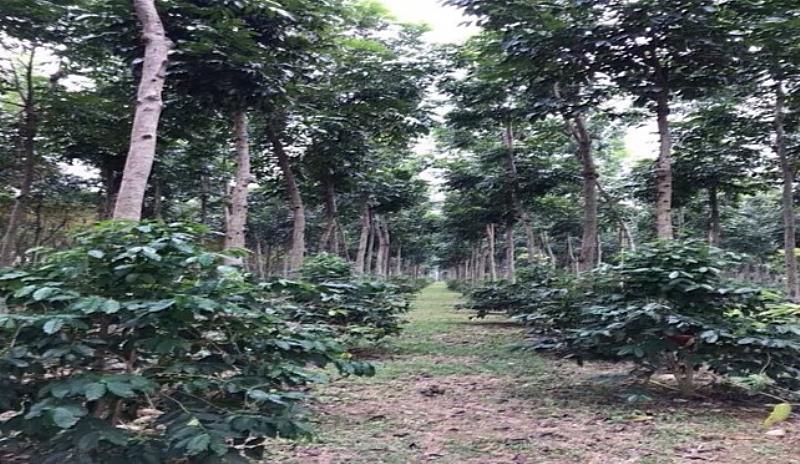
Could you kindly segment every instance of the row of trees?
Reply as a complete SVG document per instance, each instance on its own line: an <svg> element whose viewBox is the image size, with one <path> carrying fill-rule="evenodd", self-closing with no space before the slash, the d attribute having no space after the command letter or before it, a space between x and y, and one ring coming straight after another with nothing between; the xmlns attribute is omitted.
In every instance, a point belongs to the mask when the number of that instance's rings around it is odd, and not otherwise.
<svg viewBox="0 0 800 464"><path fill-rule="evenodd" d="M426 262L428 256L402 227L406 224L428 227L426 184L416 177L426 166L411 155L413 141L428 130L430 120L424 97L438 67L434 57L425 57L424 27L395 22L379 3L329 0L207 2L199 0L173 2L84 0L77 2L11 1L0 6L0 30L7 53L0 77L3 152L16 155L4 158L2 175L12 189L4 191L0 265L36 258L24 253L29 247L59 246L69 226L101 219L158 219L201 222L225 233L221 248L251 248L247 264L260 273L290 273L299 268L309 251L327 251L351 258L359 271L384 274L415 269ZM81 177L64 174L64 163L73 163Z"/></svg>
<svg viewBox="0 0 800 464"><path fill-rule="evenodd" d="M454 0L448 2L475 16L485 32L451 53L455 68L466 69L465 77L455 72L443 85L454 105L441 141L461 159L447 165L449 195L445 209L448 233L468 245L446 247L445 260L455 268L473 267L472 278L495 269L496 228L504 229L506 254L503 267L512 279L517 245L514 229L523 229L528 260L559 255L564 264L580 271L596 267L606 249L630 248L643 241L692 236L684 213L694 207L707 224L703 233L712 244L748 248L723 234L721 210L754 203L752 195L781 184L786 282L790 298L798 298L794 198L798 144L797 91L800 74L800 50L796 44L798 5L788 1L726 2L708 0L628 1L557 1L553 2ZM624 136L629 127L651 119L657 123L658 159L631 166L625 155Z"/></svg>

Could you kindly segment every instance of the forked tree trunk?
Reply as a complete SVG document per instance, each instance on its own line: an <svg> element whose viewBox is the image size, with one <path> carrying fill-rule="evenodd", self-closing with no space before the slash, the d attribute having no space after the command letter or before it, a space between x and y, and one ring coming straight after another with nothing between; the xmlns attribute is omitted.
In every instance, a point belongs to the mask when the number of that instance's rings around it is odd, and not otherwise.
<svg viewBox="0 0 800 464"><path fill-rule="evenodd" d="M659 239L670 240L674 238L672 223L672 193L673 189L672 174L672 140L669 122L670 111L668 97L664 94L657 103L657 119L660 142L659 155L656 166L656 223L657 235Z"/></svg>
<svg viewBox="0 0 800 464"><path fill-rule="evenodd" d="M784 247L786 278L786 291L790 300L796 302L800 299L800 289L798 289L798 266L795 254L796 244L796 221L794 209L794 193L795 167L787 152L786 143L785 120L785 95L782 81L777 81L776 100L774 112L775 150L780 162L783 179L782 204L784 227Z"/></svg>
<svg viewBox="0 0 800 464"><path fill-rule="evenodd" d="M721 234L720 217L718 193L717 189L712 187L708 189L709 199L709 207L710 211L709 220L709 228L708 232L709 244L716 247L719 247L721 243Z"/></svg>
<svg viewBox="0 0 800 464"><path fill-rule="evenodd" d="M488 224L486 227L487 232L488 250L489 269L489 273L490 281L494 281L497 280L497 273L496 250L496 229L494 224Z"/></svg>
<svg viewBox="0 0 800 464"><path fill-rule="evenodd" d="M163 105L162 95L165 82L168 63L168 55L173 44L166 35L165 30L155 5L155 0L134 0L133 4L138 18L142 25L145 53L140 81L128 155L113 215L114 219L141 220L142 209L148 182L155 156L159 121Z"/></svg>
<svg viewBox="0 0 800 464"><path fill-rule="evenodd" d="M284 148L282 141L271 125L267 125L265 132L268 139L272 147L285 181L293 217L292 241L288 259L288 268L290 273L295 271L302 266L304 259L306 245L305 242L305 231L306 227L305 208L303 200L292 168L290 159Z"/></svg>
<svg viewBox="0 0 800 464"><path fill-rule="evenodd" d="M251 179L251 166L247 116L244 111L239 111L234 116L234 129L237 160L237 169L235 177L235 183L229 199L230 207L230 212L226 226L226 233L224 247L226 249L238 248L243 249L247 246L245 233L248 209L248 189ZM240 258L230 258L228 264L242 265L244 261Z"/></svg>
<svg viewBox="0 0 800 464"><path fill-rule="evenodd" d="M549 236L546 232L542 232L542 242L546 252L550 260L551 266L555 268L558 264L557 258L553 250L551 242Z"/></svg>

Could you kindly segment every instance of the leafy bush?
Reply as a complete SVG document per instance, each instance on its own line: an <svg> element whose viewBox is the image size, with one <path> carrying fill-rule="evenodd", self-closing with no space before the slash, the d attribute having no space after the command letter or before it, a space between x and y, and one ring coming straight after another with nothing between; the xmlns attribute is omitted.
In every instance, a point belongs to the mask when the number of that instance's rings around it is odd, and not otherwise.
<svg viewBox="0 0 800 464"><path fill-rule="evenodd" d="M664 368L675 375L681 387L687 391L692 389L695 368L702 365L717 373L731 377L749 377L755 375L766 375L778 384L794 388L798 385L800 346L800 325L775 324L761 316L768 301L757 288L724 286L719 274L735 257L700 243L671 241L647 246L625 257L621 265L594 273L595 291L585 293L577 322L569 332L566 341L569 349L576 355L635 361L644 372L651 373Z"/></svg>
<svg viewBox="0 0 800 464"><path fill-rule="evenodd" d="M327 253L321 253L305 260L298 273L303 281L315 283L331 281L339 281L348 280L353 277L353 272L351 264L338 256Z"/></svg>
<svg viewBox="0 0 800 464"><path fill-rule="evenodd" d="M475 287L466 293L467 301L461 307L478 312L476 317L484 317L490 313L504 313L517 320L537 325L541 328L550 330L564 327L576 314L573 305L582 295L584 285L590 282L576 279L573 275L557 271L548 266L528 266L520 269L517 282L512 284L507 281L492 282L479 287Z"/></svg>
<svg viewBox="0 0 800 464"><path fill-rule="evenodd" d="M390 283L397 287L399 292L408 295L413 295L418 293L430 285L432 281L426 278L416 278L405 276L394 276L389 279Z"/></svg>
<svg viewBox="0 0 800 464"><path fill-rule="evenodd" d="M335 364L343 373L371 374L370 365L351 362L325 328L288 321L283 313L267 304L269 300L236 269L222 264L224 256L199 249L193 244L203 229L188 225L137 224L113 222L100 225L76 236L73 248L49 255L42 264L28 270L7 270L0 273L0 292L11 312L0 317L0 410L18 412L0 426L5 438L34 443L32 462L147 463L189 459L193 462L240 462L240 448L257 457L263 449L263 437L307 435L298 404L307 385L323 379L306 367Z"/></svg>
<svg viewBox="0 0 800 464"><path fill-rule="evenodd" d="M410 306L409 295L401 291L399 287L381 280L364 279L350 282L340 282L332 281L319 283L301 282L282 280L264 284L266 290L282 298L285 313L293 320L306 324L318 324L333 328L341 340L348 344L359 338L366 338L372 341L400 333L403 314L407 312Z"/></svg>

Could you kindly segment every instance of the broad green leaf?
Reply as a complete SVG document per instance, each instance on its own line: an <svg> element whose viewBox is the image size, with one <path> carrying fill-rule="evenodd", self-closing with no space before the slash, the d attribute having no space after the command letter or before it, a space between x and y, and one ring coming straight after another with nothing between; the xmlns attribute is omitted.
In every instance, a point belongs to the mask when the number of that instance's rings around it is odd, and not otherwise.
<svg viewBox="0 0 800 464"><path fill-rule="evenodd" d="M93 401L98 399L102 397L106 394L107 389L105 384L100 383L90 383L85 386L84 391L85 398L89 401Z"/></svg>
<svg viewBox="0 0 800 464"><path fill-rule="evenodd" d="M59 427L63 429L68 429L75 425L85 413L74 407L58 407L52 410L52 418L54 423Z"/></svg>
<svg viewBox="0 0 800 464"><path fill-rule="evenodd" d="M186 445L187 453L190 456L194 456L199 454L208 450L211 440L210 435L203 433L192 438Z"/></svg>
<svg viewBox="0 0 800 464"><path fill-rule="evenodd" d="M59 318L55 319L51 319L46 322L43 326L43 331L46 333L51 335L59 331L64 325L64 320Z"/></svg>
<svg viewBox="0 0 800 464"><path fill-rule="evenodd" d="M130 383L121 381L110 381L105 383L106 387L110 393L123 398L130 398L136 395L135 394Z"/></svg>

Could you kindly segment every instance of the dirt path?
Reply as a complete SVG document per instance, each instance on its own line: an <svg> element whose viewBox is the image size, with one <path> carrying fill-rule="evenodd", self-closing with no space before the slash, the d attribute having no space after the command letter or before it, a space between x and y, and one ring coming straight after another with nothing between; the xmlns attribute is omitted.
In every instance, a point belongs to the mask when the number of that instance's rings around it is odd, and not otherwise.
<svg viewBox="0 0 800 464"><path fill-rule="evenodd" d="M624 368L596 363L580 368L570 363L516 349L524 337L524 329L500 320L471 321L468 314L453 310L458 296L437 283L420 294L403 335L390 341L375 353L379 373L375 378L341 380L321 390L312 409L317 419L314 443L281 443L266 462L307 464L376 463L470 463L474 464L531 463L718 463L800 463L800 423L784 424L784 437L767 436L760 425L766 410L761 404L744 407L719 400L686 401L666 390L649 390L624 380Z"/></svg>

